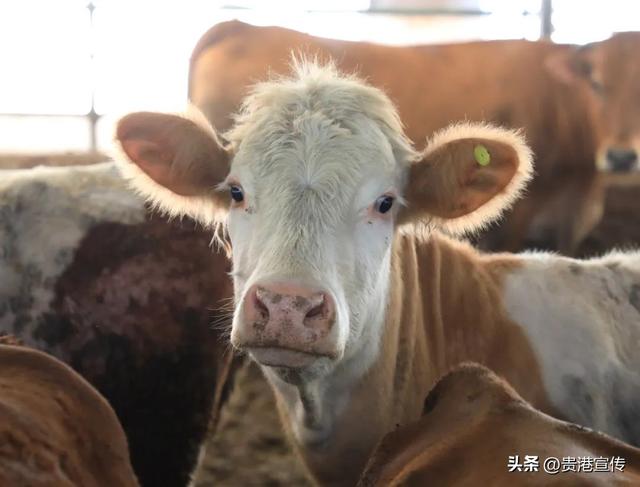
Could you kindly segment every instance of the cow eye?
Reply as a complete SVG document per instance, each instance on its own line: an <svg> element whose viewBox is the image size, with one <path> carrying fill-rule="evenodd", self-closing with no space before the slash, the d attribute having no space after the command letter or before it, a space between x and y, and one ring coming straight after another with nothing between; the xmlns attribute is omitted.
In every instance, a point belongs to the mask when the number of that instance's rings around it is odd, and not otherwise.
<svg viewBox="0 0 640 487"><path fill-rule="evenodd" d="M230 189L230 193L231 197L235 202L239 203L243 201L244 200L244 196L243 192L241 188L237 186L231 186Z"/></svg>
<svg viewBox="0 0 640 487"><path fill-rule="evenodd" d="M392 207L394 200L394 198L390 196L382 196L376 200L375 207L379 213L384 214L388 212Z"/></svg>

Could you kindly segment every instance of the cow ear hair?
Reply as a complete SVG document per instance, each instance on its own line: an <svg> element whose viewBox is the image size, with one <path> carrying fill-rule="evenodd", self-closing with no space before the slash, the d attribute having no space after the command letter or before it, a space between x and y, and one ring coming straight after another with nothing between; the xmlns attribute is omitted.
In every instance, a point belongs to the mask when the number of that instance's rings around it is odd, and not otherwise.
<svg viewBox="0 0 640 487"><path fill-rule="evenodd" d="M516 132L484 124L463 123L451 126L433 136L419 160L410 166L405 196L406 206L400 211L399 218L400 223L413 220L435 222L443 229L453 234L462 234L481 229L498 218L519 196L532 175L532 155L522 136Z"/></svg>
<svg viewBox="0 0 640 487"><path fill-rule="evenodd" d="M228 195L218 190L228 173L231 159L229 151L223 147L215 133L204 117L193 107L183 115L148 112L137 112L129 114L119 120L116 130L116 159L123 174L134 189L145 197L152 205L171 215L187 215L209 224L215 221L220 210L226 210L229 203Z"/></svg>

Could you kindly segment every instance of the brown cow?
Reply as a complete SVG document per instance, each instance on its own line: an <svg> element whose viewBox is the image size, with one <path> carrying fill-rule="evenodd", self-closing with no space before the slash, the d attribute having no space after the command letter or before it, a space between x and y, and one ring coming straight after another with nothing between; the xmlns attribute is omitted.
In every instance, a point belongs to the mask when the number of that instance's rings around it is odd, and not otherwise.
<svg viewBox="0 0 640 487"><path fill-rule="evenodd" d="M640 88L640 34L626 34L579 51L573 46L520 40L400 47L325 39L278 27L257 27L233 21L216 25L202 37L193 51L190 68L189 97L205 114L218 130L230 129L232 116L253 82L265 79L270 72L281 74L288 70L290 50L299 50L335 59L340 68L348 72L357 71L374 85L383 88L397 105L408 135L418 147L424 144L425 136L457 120L489 121L515 128L523 128L536 157L536 177L527 197L518 203L499 228L492 231L483 242L484 248L516 251L528 246L550 248L569 254L602 217L603 193L596 180L595 154L608 152L612 157L629 158L630 141L639 135L640 111L635 94ZM586 61L575 61L586 51L600 55L592 73L605 79L602 89L592 81L582 82L587 76ZM615 128L615 138L605 130ZM613 168L622 169L623 165L615 163Z"/></svg>
<svg viewBox="0 0 640 487"><path fill-rule="evenodd" d="M465 359L482 363L505 377L535 407L639 445L640 441L640 356L634 351L640 339L640 253L618 253L584 262L551 254L482 255L470 246L441 235L438 228L455 235L480 228L498 217L522 191L532 172L530 150L516 133L482 124L460 124L434 135L423 152L416 152L404 135L397 112L383 92L329 67L301 63L294 77L260 84L247 100L224 148L203 115L184 116L145 112L133 113L120 120L117 131L122 168L134 186L152 202L174 215L191 214L206 224L226 227L233 252L234 312L231 343L259 362L275 391L283 422L314 476L327 485L354 485L376 443L397 425L418 420L427 391L445 371Z"/></svg>
<svg viewBox="0 0 640 487"><path fill-rule="evenodd" d="M113 410L104 398L89 384L69 367L47 354L23 347L0 344L0 486L54 487L99 486L133 487L139 485L129 459L129 452L124 432Z"/></svg>
<svg viewBox="0 0 640 487"><path fill-rule="evenodd" d="M509 385L486 368L476 364L463 364L441 379L427 396L422 418L387 435L377 447L359 483L359 487L434 486L463 487L487 486L501 487L622 486L640 486L640 450L597 432L552 418L532 408Z"/></svg>
<svg viewBox="0 0 640 487"><path fill-rule="evenodd" d="M142 485L185 486L197 459L200 445L208 430L211 408L218 409L228 388L227 375L233 364L227 338L228 312L221 308L233 294L227 274L230 265L225 254L211 249L211 235L189 220L170 222L147 211L142 200L129 192L112 162L87 166L0 171L0 332L14 334L29 346L49 353L70 365L106 397L118 415L129 441L133 465Z"/></svg>
<svg viewBox="0 0 640 487"><path fill-rule="evenodd" d="M640 74L640 32L627 32L617 34L608 40L589 44L572 50L556 53L546 63L558 79L571 86L577 83L588 84L591 88L588 92L592 101L589 105L589 115L596 129L595 137L597 148L597 164L601 169L625 172L638 169L638 155L640 151Z"/></svg>

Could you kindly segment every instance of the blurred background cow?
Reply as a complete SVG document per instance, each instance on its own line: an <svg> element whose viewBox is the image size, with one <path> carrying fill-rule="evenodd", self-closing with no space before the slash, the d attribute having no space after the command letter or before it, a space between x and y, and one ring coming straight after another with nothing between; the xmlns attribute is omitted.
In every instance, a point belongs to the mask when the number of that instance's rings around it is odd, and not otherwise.
<svg viewBox="0 0 640 487"><path fill-rule="evenodd" d="M269 0L151 2L77 1L15 2L0 3L0 58L3 68L0 96L0 334L7 333L66 362L92 383L111 403L128 437L133 466L142 486L183 486L193 477L193 485L303 485L307 482L281 435L272 399L258 372L230 353L226 341L230 287L228 262L222 250L210 246L211 232L188 220L168 222L126 191L108 158L115 118L134 110L180 111L188 100L199 107L219 131L230 127L233 112L253 82L287 71L290 50L334 58L340 67L356 72L388 91L401 111L409 136L421 147L420 136L457 119L488 120L522 129L535 151L538 173L529 193L499 225L474 238L486 250L550 249L574 256L598 255L612 248L640 245L640 36L640 5L623 0L576 2L568 0ZM57 169L27 169L38 165L64 167ZM235 391L228 397L232 375L236 380Z"/></svg>

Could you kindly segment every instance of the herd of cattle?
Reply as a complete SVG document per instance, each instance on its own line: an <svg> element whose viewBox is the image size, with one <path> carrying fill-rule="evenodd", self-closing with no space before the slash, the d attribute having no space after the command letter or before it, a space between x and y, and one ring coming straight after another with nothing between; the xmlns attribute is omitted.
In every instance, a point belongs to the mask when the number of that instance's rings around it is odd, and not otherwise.
<svg viewBox="0 0 640 487"><path fill-rule="evenodd" d="M487 121L515 128L522 128L536 157L536 176L525 198L519 201L501 225L485 235L483 245L485 249L516 251L528 246L551 249L570 255L601 218L604 195L598 181L598 168L625 171L638 168L640 143L640 56L638 52L640 33L624 33L602 42L579 47L542 42L500 41L406 47L389 47L366 43L322 39L279 27L256 27L238 22L229 22L213 26L195 46L190 68L189 96L219 131L226 131L233 124L231 114L237 111L251 84L272 74L286 74L289 69L289 54L293 50L336 61L341 70L357 73L374 85L383 88L397 106L408 137L420 148L429 134L458 120Z"/></svg>
<svg viewBox="0 0 640 487"><path fill-rule="evenodd" d="M606 213L603 180L612 171L633 179L640 149L640 34L626 33L580 48L543 42L503 41L401 48L321 39L285 29L230 22L214 26L195 47L190 68L190 108L182 115L139 112L121 118L116 129L116 164L2 171L0 182L0 335L7 334L0 348L0 485L110 485L187 486L204 437L213 433L243 355L259 363L275 394L283 427L313 480L322 485L640 485L640 259L639 251L618 251L584 261L572 258ZM508 461L532 457L609 459L602 470L572 468L553 476L537 470L510 470ZM481 249L513 251L533 246L565 253L483 253L457 237L473 232ZM291 49L317 57L316 61L290 57Z"/></svg>

